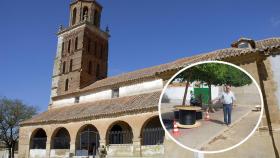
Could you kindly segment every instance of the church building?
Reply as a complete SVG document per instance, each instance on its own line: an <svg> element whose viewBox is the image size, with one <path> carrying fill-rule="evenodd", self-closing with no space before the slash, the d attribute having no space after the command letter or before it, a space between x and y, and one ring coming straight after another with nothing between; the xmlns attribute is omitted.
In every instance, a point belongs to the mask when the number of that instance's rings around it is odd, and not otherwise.
<svg viewBox="0 0 280 158"><path fill-rule="evenodd" d="M251 39L242 38L232 43L231 47L189 57L179 59L172 62L114 76L108 78L109 29L100 29L102 6L95 0L75 0L70 5L70 19L68 28L60 27L58 33L57 49L53 71L50 102L48 110L20 123L19 149L18 158L32 158L93 157L97 157L103 154L109 157L179 157L179 155L193 155L193 153L178 146L166 135L160 123L158 115L158 104L161 92L166 82L178 71L188 65L199 61L214 60L226 61L242 67L253 76L258 83L264 96L265 113L260 126L255 134L241 146L220 155L222 157L227 157L234 154L238 157L244 157L241 153L252 157L265 149L269 153L262 153L263 157L270 157L275 151L280 150L280 64L280 38L270 38L256 41ZM249 150L256 150L256 153L245 152Z"/></svg>

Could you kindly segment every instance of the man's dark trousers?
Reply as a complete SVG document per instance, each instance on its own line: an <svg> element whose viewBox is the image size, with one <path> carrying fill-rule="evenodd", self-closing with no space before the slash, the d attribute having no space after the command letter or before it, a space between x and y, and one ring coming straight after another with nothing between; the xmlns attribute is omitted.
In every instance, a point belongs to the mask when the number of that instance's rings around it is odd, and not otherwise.
<svg viewBox="0 0 280 158"><path fill-rule="evenodd" d="M224 123L228 125L231 124L231 116L232 108L232 104L223 104L224 119Z"/></svg>

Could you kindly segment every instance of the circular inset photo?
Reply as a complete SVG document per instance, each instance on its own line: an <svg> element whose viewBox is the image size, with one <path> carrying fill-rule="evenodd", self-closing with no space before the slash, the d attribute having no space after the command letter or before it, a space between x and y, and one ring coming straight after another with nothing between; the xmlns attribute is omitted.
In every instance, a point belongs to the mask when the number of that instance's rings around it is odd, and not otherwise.
<svg viewBox="0 0 280 158"><path fill-rule="evenodd" d="M193 64L179 71L168 81L163 90L160 98L159 105L160 120L169 137L178 144L185 148L195 152L210 153L214 153L223 152L234 148L246 141L254 132L260 123L263 111L263 105L262 94L257 83L251 75L241 68L235 65L226 62L216 61L206 61Z"/></svg>

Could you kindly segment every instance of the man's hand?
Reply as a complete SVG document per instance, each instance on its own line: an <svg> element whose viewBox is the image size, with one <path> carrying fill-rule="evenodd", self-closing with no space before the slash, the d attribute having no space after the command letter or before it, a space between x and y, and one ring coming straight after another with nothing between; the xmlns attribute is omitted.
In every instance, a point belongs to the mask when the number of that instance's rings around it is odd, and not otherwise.
<svg viewBox="0 0 280 158"><path fill-rule="evenodd" d="M218 98L213 100L210 102L213 104L215 104L221 100Z"/></svg>

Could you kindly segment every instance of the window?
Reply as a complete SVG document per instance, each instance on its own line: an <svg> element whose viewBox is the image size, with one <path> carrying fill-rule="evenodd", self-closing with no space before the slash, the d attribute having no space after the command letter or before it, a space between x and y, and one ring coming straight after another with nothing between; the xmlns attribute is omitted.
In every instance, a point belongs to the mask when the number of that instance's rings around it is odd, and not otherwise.
<svg viewBox="0 0 280 158"><path fill-rule="evenodd" d="M94 51L96 57L97 55L97 50L98 44L96 40L95 42L95 46Z"/></svg>
<svg viewBox="0 0 280 158"><path fill-rule="evenodd" d="M77 96L76 95L74 103L79 103L80 98L81 97Z"/></svg>
<svg viewBox="0 0 280 158"><path fill-rule="evenodd" d="M68 45L68 53L70 53L71 45L71 40L69 40Z"/></svg>
<svg viewBox="0 0 280 158"><path fill-rule="evenodd" d="M88 18L88 7L84 7L83 10L83 14L82 19L85 20Z"/></svg>
<svg viewBox="0 0 280 158"><path fill-rule="evenodd" d="M73 60L71 58L70 63L69 70L71 73L73 65Z"/></svg>
<svg viewBox="0 0 280 158"><path fill-rule="evenodd" d="M249 48L249 43L247 42L243 42L239 44L238 43L238 48Z"/></svg>
<svg viewBox="0 0 280 158"><path fill-rule="evenodd" d="M62 54L64 51L64 42L62 42Z"/></svg>
<svg viewBox="0 0 280 158"><path fill-rule="evenodd" d="M69 81L70 80L66 79L65 84L65 91L68 91L69 85Z"/></svg>
<svg viewBox="0 0 280 158"><path fill-rule="evenodd" d="M62 68L62 73L64 74L66 70L66 62L64 60Z"/></svg>
<svg viewBox="0 0 280 158"><path fill-rule="evenodd" d="M99 27L99 23L100 15L96 9L94 12L94 19L93 24L98 27Z"/></svg>
<svg viewBox="0 0 280 158"><path fill-rule="evenodd" d="M76 22L76 12L77 12L76 8L73 9L72 18L72 24L73 26Z"/></svg>
<svg viewBox="0 0 280 158"><path fill-rule="evenodd" d="M88 74L92 74L92 63L91 60L88 64Z"/></svg>
<svg viewBox="0 0 280 158"><path fill-rule="evenodd" d="M119 88L114 88L116 89L112 89L112 98L118 98L119 96Z"/></svg>
<svg viewBox="0 0 280 158"><path fill-rule="evenodd" d="M103 44L101 44L100 47L100 59L104 58L103 57L103 47L104 49Z"/></svg>
<svg viewBox="0 0 280 158"><path fill-rule="evenodd" d="M78 48L78 37L76 37L75 40L75 48L73 49L77 50Z"/></svg>
<svg viewBox="0 0 280 158"><path fill-rule="evenodd" d="M100 72L99 64L97 64L96 69L96 78L99 79L99 70Z"/></svg>
<svg viewBox="0 0 280 158"><path fill-rule="evenodd" d="M91 50L90 44L91 46L91 41L89 37L88 39L87 48L87 52L90 53L90 48Z"/></svg>

